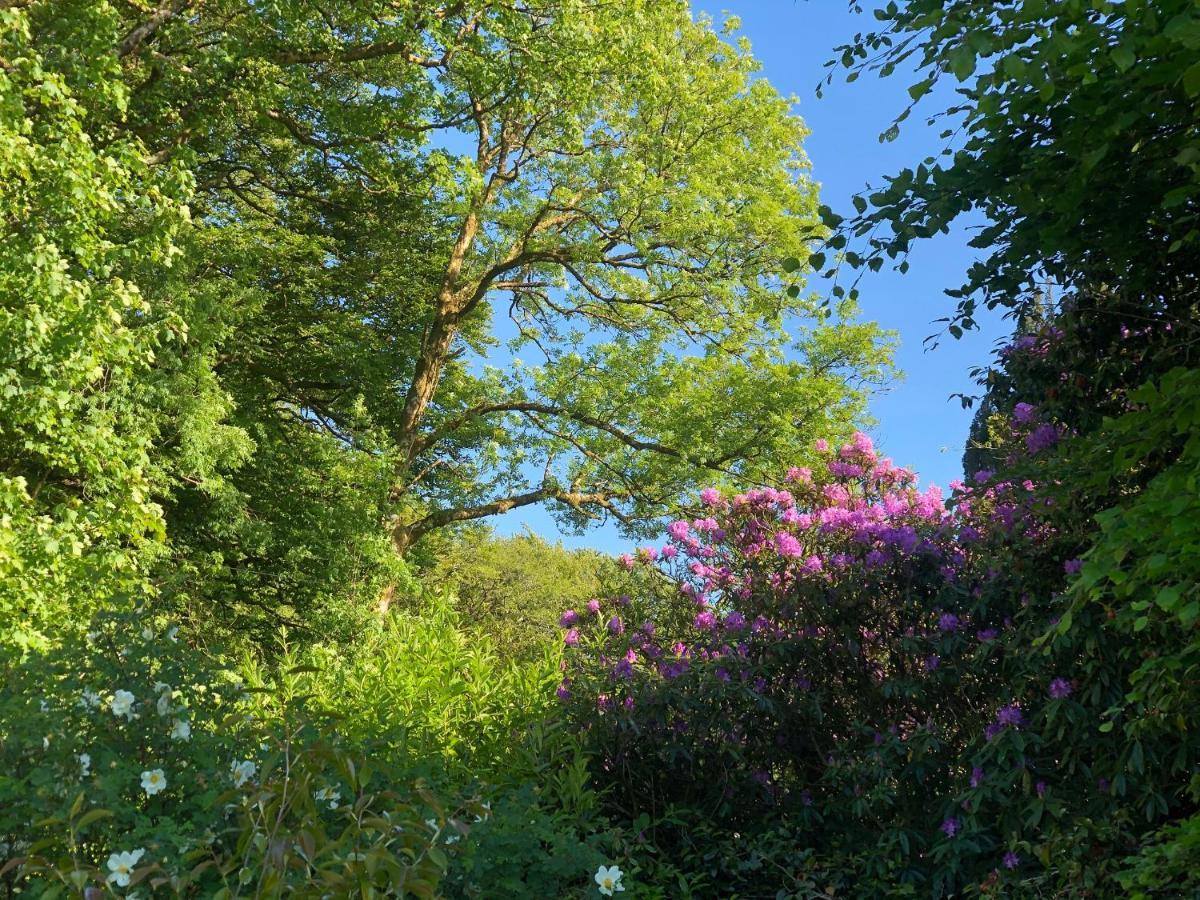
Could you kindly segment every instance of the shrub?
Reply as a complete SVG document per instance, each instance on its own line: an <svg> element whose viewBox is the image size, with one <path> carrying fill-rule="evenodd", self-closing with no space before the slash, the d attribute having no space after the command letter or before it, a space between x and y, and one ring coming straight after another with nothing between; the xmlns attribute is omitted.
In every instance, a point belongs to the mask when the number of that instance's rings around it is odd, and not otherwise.
<svg viewBox="0 0 1200 900"><path fill-rule="evenodd" d="M322 896L372 888L398 896L433 896L453 848L476 816L486 814L477 797L449 807L421 780L364 758L305 715L297 689L302 672L284 671L268 686L252 688L176 638L176 633L141 610L133 615L101 615L86 638L6 668L0 714L0 827L7 883L52 896L147 886L187 896Z"/></svg>
<svg viewBox="0 0 1200 900"><path fill-rule="evenodd" d="M559 693L595 757L594 772L613 787L608 809L623 818L647 814L652 842L694 879L731 889L795 891L818 870L834 884L844 875L861 892L896 893L903 886L940 897L967 888L1086 892L1111 880L1120 851L1145 838L1154 822L1189 808L1179 768L1196 755L1176 734L1158 733L1153 741L1115 734L1108 719L1127 702L1137 661L1124 635L1111 632L1099 610L1066 615L1086 526L1048 487L983 472L973 486L956 485L949 510L936 490L917 491L913 474L878 459L865 435L833 452L818 471L792 470L788 490L762 489L730 498L704 491L709 517L671 525L669 543L626 559L630 567L658 570L667 589L570 612L563 619L571 654ZM1063 431L1024 407L1009 422L1007 459L1045 468ZM777 849L747 872L746 844ZM712 838L696 846L697 828ZM782 854L798 844L806 854Z"/></svg>

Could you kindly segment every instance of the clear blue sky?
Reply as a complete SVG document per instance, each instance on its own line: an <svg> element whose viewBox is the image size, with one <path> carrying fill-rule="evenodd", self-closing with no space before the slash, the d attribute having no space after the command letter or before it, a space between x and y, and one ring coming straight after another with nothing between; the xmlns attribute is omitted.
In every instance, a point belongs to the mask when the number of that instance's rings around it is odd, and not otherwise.
<svg viewBox="0 0 1200 900"><path fill-rule="evenodd" d="M843 214L850 208L850 196L868 185L881 185L884 176L941 151L946 143L938 137L945 125L927 126L920 110L938 111L953 97L949 84L934 91L903 125L899 139L881 144L877 137L908 104L907 87L914 81L900 71L883 80L868 75L849 85L838 74L819 100L814 93L834 48L875 23L873 16L851 14L846 0L694 0L693 7L721 22L726 12L736 15L763 66L761 74L783 94L797 97L796 111L812 131L805 145L824 202ZM1010 330L998 315L983 319L982 330L957 341L946 335L936 350L925 350L923 339L941 328L933 321L950 313L955 303L942 292L959 285L976 252L966 245L973 221L950 234L919 243L910 259L911 268L904 276L888 269L865 275L860 285L862 316L898 333L897 364L904 378L871 400L871 413L878 422L871 432L881 450L900 464L915 468L923 482L943 485L961 476L962 451L972 413L948 396L959 391L975 393L967 370L986 361L995 340ZM503 535L528 527L551 539L560 535L552 519L545 511L525 508L491 521ZM582 536L562 536L564 544L621 552L630 546L610 529L598 529Z"/></svg>

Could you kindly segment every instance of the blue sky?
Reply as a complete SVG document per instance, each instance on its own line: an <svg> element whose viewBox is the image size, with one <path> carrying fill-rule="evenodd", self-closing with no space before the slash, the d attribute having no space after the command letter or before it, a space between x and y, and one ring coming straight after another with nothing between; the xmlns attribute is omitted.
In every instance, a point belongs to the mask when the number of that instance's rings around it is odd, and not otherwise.
<svg viewBox="0 0 1200 900"><path fill-rule="evenodd" d="M938 138L945 124L926 125L920 111L935 112L952 99L952 85L940 85L903 125L898 139L881 144L877 137L908 104L907 87L915 80L898 71L886 80L867 75L847 85L839 73L818 100L814 90L828 71L823 65L835 47L874 24L873 16L851 14L846 0L700 0L692 6L720 22L728 12L737 16L767 79L784 95L796 95L796 110L812 131L805 144L824 203L845 215L852 195L870 185L881 185L884 176L941 151L946 142ZM957 391L975 393L967 370L986 361L996 339L1008 333L1010 326L998 316L982 316L981 329L958 341L946 336L935 350L925 350L923 339L941 328L933 321L952 312L954 302L943 291L959 285L976 252L966 245L975 220L948 234L918 244L910 258L911 269L903 276L886 267L878 273L867 273L860 284L862 315L899 334L896 361L904 379L871 400L871 413L878 422L871 432L881 450L900 464L915 468L924 483L946 484L961 476L961 455L972 413L949 396ZM491 522L504 535L529 527L550 539L560 535L551 517L543 510L523 508ZM562 535L563 544L620 552L630 545L610 529L597 529L582 536Z"/></svg>

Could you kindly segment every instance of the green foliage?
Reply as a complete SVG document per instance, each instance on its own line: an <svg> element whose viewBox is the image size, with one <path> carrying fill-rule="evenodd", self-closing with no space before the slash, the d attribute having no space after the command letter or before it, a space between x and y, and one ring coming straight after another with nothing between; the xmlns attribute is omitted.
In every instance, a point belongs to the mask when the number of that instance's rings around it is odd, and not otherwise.
<svg viewBox="0 0 1200 900"><path fill-rule="evenodd" d="M906 0L877 10L878 27L856 36L830 65L888 76L904 63L916 65L918 82L909 90L915 105L938 80L954 78L956 93L951 106L930 116L945 121L949 149L897 174L857 204L858 216L845 222L835 247L872 232L867 252L854 254L856 263L902 257L916 240L936 234L969 209L983 213L989 223L970 243L990 254L971 268L962 287L949 293L959 301L950 332L975 325L976 304L1022 306L1038 283L1049 281L1071 288L1117 287L1126 294L1162 295L1190 284L1200 243L1200 141L1193 117L1200 91L1200 11L1191 0L1024 2L1009 0Z"/></svg>
<svg viewBox="0 0 1200 900"><path fill-rule="evenodd" d="M52 816L58 820L44 830L61 838L68 818L74 820L70 852L82 859L98 860L102 850L143 847L155 858L167 857L174 864L220 821L211 812L229 786L230 762L244 756L254 744L253 729L243 721L250 706L232 676L190 649L145 610L135 614L103 615L86 635L72 636L50 653L29 656L23 663L9 656L4 667L0 740L4 775L0 783L0 832L9 847L39 839L31 825ZM166 788L149 795L142 786L144 772L164 771ZM66 850L52 841L35 852L46 855ZM86 833L79 831L81 818L86 817Z"/></svg>
<svg viewBox="0 0 1200 900"><path fill-rule="evenodd" d="M538 656L522 662L513 659L505 646L487 634L464 629L448 595L429 595L419 608L392 612L361 638L352 652L327 643L300 651L292 661L315 670L300 676L300 691L311 696L311 708L335 720L338 733L404 767L428 766L452 781L524 781L521 767L529 760L521 751L523 735L541 722L553 707L553 689L558 677L558 647L545 645ZM271 670L250 680L255 685Z"/></svg>
<svg viewBox="0 0 1200 900"><path fill-rule="evenodd" d="M170 525L171 563L163 567L157 582L164 600L192 622L205 623L211 637L249 641L268 650L280 625L290 628L294 639L352 642L370 627L386 597L412 590L412 578L381 526L391 460L383 452L347 452L329 435L268 422L246 422L245 432L254 439L254 456L229 477L210 478L199 486L176 484L166 508Z"/></svg>
<svg viewBox="0 0 1200 900"><path fill-rule="evenodd" d="M528 784L492 803L489 818L472 827L470 840L456 859L446 881L447 894L454 897L537 896L561 898L590 897L595 894L588 884L594 871L609 861L611 840L608 836L584 831L573 817L540 801L537 787Z"/></svg>
<svg viewBox="0 0 1200 900"><path fill-rule="evenodd" d="M1095 517L1100 530L1075 587L1070 615L1080 618L1102 613L1133 666L1121 704L1107 711L1104 728L1121 730L1134 767L1152 766L1183 784L1195 773L1196 739L1191 721L1200 698L1200 467L1200 369L1177 369L1129 393L1131 411L1106 423L1074 461L1083 467L1081 480L1085 485L1111 489L1118 484L1140 483L1140 490ZM1165 865L1178 854L1194 853L1191 824L1155 853ZM1147 814L1164 805L1162 795L1139 797ZM1193 780L1188 787L1192 803L1200 802L1200 783Z"/></svg>
<svg viewBox="0 0 1200 900"><path fill-rule="evenodd" d="M572 527L609 515L636 532L707 470L735 481L757 479L810 428L844 429L863 415L862 389L887 371L888 352L878 328L853 322L854 307L824 308L780 273L821 231L801 144L805 127L762 78L746 45L693 16L681 0L610 5L560 0L534 10L473 1L418 10L383 2L341 3L319 12L297 2L261 7L223 0L179 14L127 19L120 66L133 91L127 121L163 157L186 163L198 185L185 271L162 286L159 301L191 308L221 388L237 405L229 420L258 441L263 428L286 444L311 429L349 455L389 459L385 509L401 551L428 532L527 503L548 503ZM291 460L266 450L262 466L226 474L235 490L289 480ZM220 470L174 482L182 506L220 485ZM236 556L237 536L205 534L195 552L181 536L178 552ZM267 529L292 511L250 501L242 514ZM267 571L264 605L272 606L292 572ZM506 308L517 335L499 354L495 318ZM57 3L33 7L49 16Z"/></svg>
<svg viewBox="0 0 1200 900"><path fill-rule="evenodd" d="M579 605L604 592L605 580L615 573L614 560L591 549L572 551L546 541L529 531L509 538L496 537L487 530L472 530L440 552L435 567L424 577L432 585L445 584L455 598L454 603L465 628L488 635L501 652L519 656L540 655L545 647L560 640L556 621L563 608Z"/></svg>
<svg viewBox="0 0 1200 900"><path fill-rule="evenodd" d="M1121 886L1132 900L1148 900L1153 897L1185 896L1198 890L1197 873L1200 868L1200 816L1193 816L1181 822L1163 829L1153 842L1148 843L1137 855L1126 860L1127 868L1117 876Z"/></svg>
<svg viewBox="0 0 1200 900"><path fill-rule="evenodd" d="M147 13L140 5L37 0L4 10L0 58L4 320L0 320L4 431L0 432L0 561L10 644L39 645L53 616L120 593L154 597L190 622L266 646L279 624L350 641L369 623L371 610L408 580L386 545L404 554L421 535L528 503L548 503L571 528L614 516L628 532L643 530L704 472L734 483L760 478L780 456L795 457L807 429L845 430L864 413L864 390L888 370L886 338L845 304L831 310L802 293L795 259L821 231L802 147L804 126L758 72L745 43L691 15L683 0L611 5L559 0L536 10L477 2L415 8L386 2L256 5L226 0ZM509 346L499 348L497 315L506 308L517 330Z"/></svg>
<svg viewBox="0 0 1200 900"><path fill-rule="evenodd" d="M299 662L288 648L268 674L249 668L246 682L178 639L178 632L142 612L101 617L87 636L7 668L0 698L0 835L7 886L78 895L91 886L148 887L181 896L323 896L375 891L394 896L432 896L475 827L486 826L494 808L508 820L542 822L517 855L495 829L454 871L465 896L479 895L469 884L499 876L580 887L599 852L581 765L570 761L570 741L559 732L552 749L545 729L505 756L496 744L478 744L503 769L490 787L478 781L487 771L444 766L428 745L442 739L446 754L473 761L451 736L474 737L480 726L492 726L496 743L533 721L516 672L492 685L480 679L474 704L459 699L457 719L419 703L438 702L426 688L454 677L465 656L437 643L465 639L449 627L424 629L426 663L438 667L420 684L392 677L391 700L409 690L408 705L396 708L381 739L345 726L360 714L353 697L333 693L342 684L334 672L327 694L345 705L332 711L315 695L326 675ZM111 881L113 854L140 851L127 885ZM410 730L421 738L397 753L387 739ZM432 769L439 788L413 774L416 768ZM558 851L557 863L546 863L546 850ZM491 695L497 689L511 692L502 702ZM385 688L376 682L362 685L365 690Z"/></svg>
<svg viewBox="0 0 1200 900"><path fill-rule="evenodd" d="M18 7L0 10L0 319L0 621L0 650L42 646L48 629L72 618L85 620L107 598L141 591L146 560L162 531L161 514L151 495L147 457L151 436L138 405L139 387L173 318L167 310L152 310L139 287L151 272L169 268L176 250L172 238L187 220L187 178L174 168L148 166L143 143L134 136L107 131L106 122L126 109L130 93L119 77L115 55L105 45L119 23L108 5L86 4L77 15L55 23L53 36L34 31L29 12ZM60 45L74 48L68 59L56 50Z"/></svg>

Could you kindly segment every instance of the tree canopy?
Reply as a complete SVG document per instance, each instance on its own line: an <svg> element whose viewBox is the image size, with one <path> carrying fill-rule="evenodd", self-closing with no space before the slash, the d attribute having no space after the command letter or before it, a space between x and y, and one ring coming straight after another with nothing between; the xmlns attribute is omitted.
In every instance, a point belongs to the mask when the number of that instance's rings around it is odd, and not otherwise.
<svg viewBox="0 0 1200 900"><path fill-rule="evenodd" d="M852 265L882 266L886 256L907 269L904 258L915 240L944 231L959 215L975 209L989 220L970 243L989 254L971 268L963 285L949 292L958 302L949 330L974 327L977 305L1015 307L1031 300L1043 284L1161 298L1179 297L1195 291L1195 260L1200 241L1200 141L1196 130L1200 93L1200 11L1188 0L1152 2L912 0L876 10L877 28L858 34L829 65L847 69L852 79L867 71L887 76L899 67L916 65L917 81L908 89L913 103L882 137L889 140L938 80L954 79L957 100L930 118L945 123L946 150L888 178L885 185L855 200L857 215L845 221L831 212L826 221L840 229L832 244Z"/></svg>
<svg viewBox="0 0 1200 900"><path fill-rule="evenodd" d="M89 197L123 177L88 232L107 253L127 248L122 282L83 262L76 276L85 287L136 299L85 304L98 323L144 341L131 382L124 452L141 461L149 520L164 523L170 563L157 571L154 583L194 611L211 602L267 622L345 622L340 602L365 610L397 575L394 557L431 532L527 505L547 504L568 529L614 519L628 533L646 533L703 480L748 485L771 479L782 462L803 462L811 433L844 433L863 417L865 391L888 371L888 339L846 302L830 307L803 290L801 259L823 231L802 145L805 126L758 72L747 44L679 3L558 0L531 8L494 2L282 4L183 1L154 9L41 0L8 8L5 20L25 44L4 54L9 79L33 53L77 116L35 128L67 128L100 168ZM44 374L49 391L108 398L119 382L82 363L81 376ZM158 255L131 251L140 229L161 245ZM30 322L28 301L7 301L14 319ZM56 244L52 227L37 239Z"/></svg>

